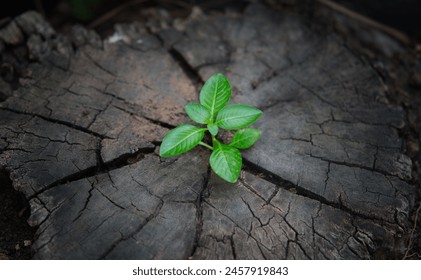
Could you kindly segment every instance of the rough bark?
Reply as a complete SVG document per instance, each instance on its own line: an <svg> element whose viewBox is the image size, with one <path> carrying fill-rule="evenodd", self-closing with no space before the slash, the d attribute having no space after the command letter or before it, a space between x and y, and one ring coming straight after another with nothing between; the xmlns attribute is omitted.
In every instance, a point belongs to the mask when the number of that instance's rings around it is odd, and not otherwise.
<svg viewBox="0 0 421 280"><path fill-rule="evenodd" d="M333 34L316 33L299 15L272 11L260 5L251 5L241 14L218 14L190 20L176 27L151 33L137 25L121 30L125 42L102 41L81 27L74 28L75 35L70 39L57 34L34 13L22 15L0 30L0 37L7 48L16 48L24 42L31 60L14 91L8 89L0 106L0 166L8 170L15 187L30 199L31 210L30 225L38 226L33 251L36 259L366 259L379 257L380 251L399 255L404 249L400 236L408 230L408 214L413 206L414 188L408 183L411 178L411 160L403 154L403 142L398 132L404 121L404 111L387 103L383 81L370 66ZM197 102L199 85L215 72L225 73L233 86L233 103L244 103L261 108L265 113L255 126L263 131L262 137L253 148L243 153L245 170L237 184L226 184L209 170L207 150L200 148L175 158L163 159L157 156L158 145L168 129L188 121L183 109L187 102Z"/></svg>

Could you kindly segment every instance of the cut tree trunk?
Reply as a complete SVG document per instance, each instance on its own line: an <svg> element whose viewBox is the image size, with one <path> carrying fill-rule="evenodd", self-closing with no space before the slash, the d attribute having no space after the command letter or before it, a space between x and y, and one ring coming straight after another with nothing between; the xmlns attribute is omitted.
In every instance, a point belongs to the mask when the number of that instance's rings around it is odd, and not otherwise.
<svg viewBox="0 0 421 280"><path fill-rule="evenodd" d="M378 74L334 34L324 34L308 26L300 15L270 10L263 5L252 4L241 14L232 13L204 15L180 22L173 28L151 31L141 24L121 26L113 37L102 42L94 32L76 27L72 39L56 34L38 14L30 12L15 19L0 30L3 57L10 57L10 51L24 49L30 59L18 79L0 80L7 85L2 92L4 101L0 103L0 167L7 170L15 188L25 194L31 205L30 224L38 227L33 246L34 259L365 259L404 254L405 244L401 236L409 231L409 213L413 209L415 190L409 183L411 176L411 160L403 154L403 142L397 131L404 123L404 110L389 104L385 95L386 88ZM241 179L235 184L225 183L210 170L207 150L201 147L180 156L165 159L157 156L160 142L169 129L188 121L183 107L190 102L197 102L201 83L216 71L226 74L233 87L232 103L242 103L259 107L265 112L255 126L262 131L262 137L253 148L243 153L244 161Z"/></svg>

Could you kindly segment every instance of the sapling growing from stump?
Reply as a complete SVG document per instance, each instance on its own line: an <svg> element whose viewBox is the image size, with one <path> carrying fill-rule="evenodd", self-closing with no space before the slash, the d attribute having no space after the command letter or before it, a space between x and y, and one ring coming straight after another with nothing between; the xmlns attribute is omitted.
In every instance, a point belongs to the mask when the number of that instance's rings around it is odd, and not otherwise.
<svg viewBox="0 0 421 280"><path fill-rule="evenodd" d="M231 87L227 78L223 75L218 73L211 76L206 82L202 88L200 94L200 104L187 104L185 108L187 115L194 121L207 127L199 127L188 124L184 124L173 129L164 137L160 149L160 156L166 157L179 155L193 149L196 145L201 145L211 150L210 165L213 171L222 178L231 183L235 183L240 175L242 163L242 157L239 149L249 149L259 138L261 133L258 129L252 128L245 128L253 123L262 115L262 111L256 108L250 106L237 104L227 105L231 95ZM233 130L237 130L229 143L225 144L216 138L220 129ZM210 133L212 140L212 145L202 142L206 131Z"/></svg>

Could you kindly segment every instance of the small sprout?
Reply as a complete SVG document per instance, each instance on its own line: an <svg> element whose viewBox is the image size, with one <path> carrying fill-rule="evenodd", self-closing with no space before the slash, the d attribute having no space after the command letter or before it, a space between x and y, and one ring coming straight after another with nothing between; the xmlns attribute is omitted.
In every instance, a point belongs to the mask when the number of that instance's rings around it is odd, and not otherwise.
<svg viewBox="0 0 421 280"><path fill-rule="evenodd" d="M242 158L239 149L248 149L260 138L261 133L258 129L252 128L245 128L253 123L262 115L262 111L250 106L237 104L226 106L231 96L231 87L226 77L221 74L214 74L205 83L200 93L200 104L187 104L185 108L187 115L195 122L201 124L206 125L206 129L187 124L179 126L170 131L163 139L160 149L160 156L165 157L179 155L192 149L198 145L201 145L213 151L210 157L210 165L212 169L218 176L231 183L235 183L240 175L242 163ZM228 145L216 139L219 128L230 130L237 130L233 137ZM206 130L210 132L212 140L212 145L202 142Z"/></svg>

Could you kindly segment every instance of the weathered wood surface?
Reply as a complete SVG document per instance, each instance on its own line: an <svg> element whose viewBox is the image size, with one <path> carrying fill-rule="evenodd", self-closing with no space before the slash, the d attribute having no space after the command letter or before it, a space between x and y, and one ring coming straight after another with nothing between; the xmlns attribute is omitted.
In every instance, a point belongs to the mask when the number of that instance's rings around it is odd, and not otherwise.
<svg viewBox="0 0 421 280"><path fill-rule="evenodd" d="M415 190L408 183L411 177L411 160L402 153L404 144L397 131L404 121L404 110L388 104L383 83L374 70L335 36L314 31L306 25L299 15L276 12L259 5L251 5L241 14L224 14L198 17L174 28L157 31L154 35L140 24L127 25L119 29L125 42L101 42L95 35L79 27L71 40L56 33L35 14L23 15L1 30L0 38L8 49L25 42L31 62L17 89L2 92L5 100L0 105L0 166L8 171L15 187L30 199L31 210L30 225L39 226L33 246L34 259L364 259L400 254L405 250L402 236L408 229ZM197 101L200 83L215 72L225 73L234 87L232 103L245 103L261 108L265 113L255 126L264 131L261 140L244 154L245 162L242 177L236 185L225 183L209 171L208 152L203 147L176 158L162 159L157 156L158 145L168 129L188 121L183 110L185 103Z"/></svg>

